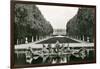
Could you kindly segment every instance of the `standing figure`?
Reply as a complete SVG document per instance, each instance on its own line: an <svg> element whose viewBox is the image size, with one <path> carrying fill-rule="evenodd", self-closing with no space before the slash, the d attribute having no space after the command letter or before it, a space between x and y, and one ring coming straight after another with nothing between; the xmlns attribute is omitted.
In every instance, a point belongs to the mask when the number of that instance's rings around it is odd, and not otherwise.
<svg viewBox="0 0 100 69"><path fill-rule="evenodd" d="M49 54L52 53L52 48L51 44L48 44L48 48Z"/></svg>
<svg viewBox="0 0 100 69"><path fill-rule="evenodd" d="M56 53L59 53L60 49L60 44L58 40L55 45L55 49Z"/></svg>

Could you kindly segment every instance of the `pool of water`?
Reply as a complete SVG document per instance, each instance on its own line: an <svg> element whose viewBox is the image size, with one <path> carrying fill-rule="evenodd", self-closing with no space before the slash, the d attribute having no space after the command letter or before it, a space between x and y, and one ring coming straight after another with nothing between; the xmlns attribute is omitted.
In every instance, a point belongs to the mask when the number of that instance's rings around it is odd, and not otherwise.
<svg viewBox="0 0 100 69"><path fill-rule="evenodd" d="M51 43L56 43L56 41L59 41L61 43L80 43L76 41L66 37L55 37L53 38L52 38L42 41L36 44L40 44Z"/></svg>
<svg viewBox="0 0 100 69"><path fill-rule="evenodd" d="M65 63L69 63L78 62L76 63L84 61L91 62L93 62L95 59L94 51L90 51L88 55L83 59L81 57L77 57L73 55L69 54L65 55L51 55L53 56L49 55L45 55L42 57L36 55L32 57L34 58L31 59L31 63L28 63L27 60L29 59L26 59L26 55L24 54L18 54L18 56L15 52L14 57L15 59L14 60L16 65L20 65L31 64L52 64Z"/></svg>

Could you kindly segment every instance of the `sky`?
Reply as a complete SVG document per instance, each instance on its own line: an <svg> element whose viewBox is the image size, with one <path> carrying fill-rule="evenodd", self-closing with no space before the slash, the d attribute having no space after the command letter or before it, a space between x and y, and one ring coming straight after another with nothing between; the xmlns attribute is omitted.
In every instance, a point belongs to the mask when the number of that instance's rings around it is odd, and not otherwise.
<svg viewBox="0 0 100 69"><path fill-rule="evenodd" d="M37 6L43 15L45 19L46 17L46 20L50 22L54 29L66 29L66 25L69 20L74 16L75 16L76 12L77 14L78 8L79 7L70 7L60 6L56 6L42 5L37 5Z"/></svg>

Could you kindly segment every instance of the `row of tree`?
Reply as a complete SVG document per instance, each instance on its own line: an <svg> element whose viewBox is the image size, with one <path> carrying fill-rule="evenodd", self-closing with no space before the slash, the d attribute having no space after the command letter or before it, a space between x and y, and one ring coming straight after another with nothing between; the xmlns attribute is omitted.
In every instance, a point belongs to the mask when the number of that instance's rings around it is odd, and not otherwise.
<svg viewBox="0 0 100 69"><path fill-rule="evenodd" d="M20 44L25 43L26 39L26 37L28 42L32 42L32 40L35 41L38 39L42 38L47 35L49 35L53 33L53 29L51 25L44 17L36 5L32 4L16 4L15 7L15 12L13 13L15 13L14 28L14 44Z"/></svg>
<svg viewBox="0 0 100 69"><path fill-rule="evenodd" d="M93 8L87 8L83 7L85 8L82 7L80 8L79 9L76 15L70 20L69 21L66 26L66 29L67 35L72 36L79 39L86 41L87 41L88 38L89 42L93 42L94 34L95 20L95 9Z"/></svg>

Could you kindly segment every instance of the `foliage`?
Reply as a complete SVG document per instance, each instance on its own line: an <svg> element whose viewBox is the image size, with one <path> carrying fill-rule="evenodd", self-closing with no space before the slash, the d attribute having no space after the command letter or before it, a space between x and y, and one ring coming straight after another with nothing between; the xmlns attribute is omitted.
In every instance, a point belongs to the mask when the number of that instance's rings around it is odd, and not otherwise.
<svg viewBox="0 0 100 69"><path fill-rule="evenodd" d="M67 24L66 28L68 28L66 30L69 35L79 36L90 37L90 40L93 40L93 35L94 31L93 33L94 29L93 31L94 27L94 25L95 21L94 23L95 19L94 20L95 15L94 14L95 12L93 8L85 8L81 7L81 9L80 7L76 15L70 20L69 21Z"/></svg>
<svg viewBox="0 0 100 69"><path fill-rule="evenodd" d="M17 39L24 39L25 41L25 37L28 37L29 38L33 36L34 38L34 40L36 40L36 36L39 36L37 37L42 36L48 35L52 33L53 33L53 29L50 23L44 18L42 14L38 8L39 7L35 7L37 6L33 4L28 5L30 4L16 4L15 7L15 16L14 29L15 30L14 33L15 38L14 36L15 41L15 43Z"/></svg>

